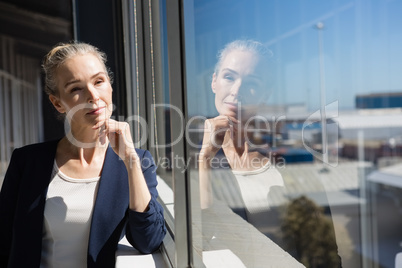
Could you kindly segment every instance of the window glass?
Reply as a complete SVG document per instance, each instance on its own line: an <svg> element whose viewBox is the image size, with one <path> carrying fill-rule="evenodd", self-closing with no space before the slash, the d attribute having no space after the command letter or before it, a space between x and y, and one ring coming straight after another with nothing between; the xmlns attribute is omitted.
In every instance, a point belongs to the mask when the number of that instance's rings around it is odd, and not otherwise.
<svg viewBox="0 0 402 268"><path fill-rule="evenodd" d="M162 200L166 206L166 217L170 226L173 221L173 190L173 183L172 174L174 159L172 156L172 142L170 122L172 116L176 118L179 114L177 110L173 109L170 101L169 84L168 56L167 51L166 12L166 1L152 1L150 7L154 12L149 19L150 21L150 40L153 46L149 48L150 54L149 56L152 63L152 75L150 76L152 85L152 92L145 93L148 95L147 101L151 102L148 119L150 130L150 142L149 146L152 150L157 167L157 171L159 182L159 186ZM168 227L173 228L173 226Z"/></svg>
<svg viewBox="0 0 402 268"><path fill-rule="evenodd" d="M131 124L136 148L146 149L150 151L155 162L158 182L159 201L164 207L168 230L173 232L174 228L172 167L173 169L171 147L172 142L170 126L171 118L170 103L167 41L166 20L166 0L144 2L138 1L123 1L123 28L125 40L125 67L127 79L127 92L129 116L125 120Z"/></svg>
<svg viewBox="0 0 402 268"><path fill-rule="evenodd" d="M400 48L402 37L401 1L382 1L338 0L322 1L304 0L298 1L195 0L183 1L186 57L186 86L188 117L185 136L188 150L193 203L193 234L198 236L193 245L206 265L220 261L250 267L261 267L268 262L275 267L296 267L301 263L308 267L339 267L341 262L343 267L394 267L396 258L401 251L401 206L402 102L402 54Z"/></svg>
<svg viewBox="0 0 402 268"><path fill-rule="evenodd" d="M38 142L43 139L42 134L42 123L40 109L41 90L38 81L40 81L40 72L35 59L20 53L17 48L18 40L0 34L0 132L0 187L2 183L12 154L14 149L30 143Z"/></svg>

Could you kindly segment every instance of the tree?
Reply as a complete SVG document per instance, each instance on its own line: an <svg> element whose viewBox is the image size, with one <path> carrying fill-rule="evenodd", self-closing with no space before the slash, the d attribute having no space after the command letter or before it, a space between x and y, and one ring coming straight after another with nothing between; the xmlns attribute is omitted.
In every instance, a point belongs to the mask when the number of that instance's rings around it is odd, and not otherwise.
<svg viewBox="0 0 402 268"><path fill-rule="evenodd" d="M294 199L287 205L283 218L282 229L286 248L291 254L308 268L323 268L340 267L340 259L337 252L337 248L334 230L331 220L327 218L324 214L323 208L319 207L316 203L305 196Z"/></svg>

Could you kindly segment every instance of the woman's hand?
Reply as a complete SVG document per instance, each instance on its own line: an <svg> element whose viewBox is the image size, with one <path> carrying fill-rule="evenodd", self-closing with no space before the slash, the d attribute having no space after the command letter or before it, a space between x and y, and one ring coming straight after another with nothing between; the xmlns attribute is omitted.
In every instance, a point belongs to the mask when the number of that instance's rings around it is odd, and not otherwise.
<svg viewBox="0 0 402 268"><path fill-rule="evenodd" d="M230 116L220 115L211 119L207 119L204 124L204 132L201 153L200 151L200 156L205 159L209 159L215 156L216 154L223 145L225 135L226 135L227 131L230 131L231 138L237 130L238 126L238 120Z"/></svg>
<svg viewBox="0 0 402 268"><path fill-rule="evenodd" d="M95 129L100 129L99 134L100 143L105 144L107 137L109 140L111 146L116 154L124 161L131 161L136 159L136 153L130 130L129 124L126 122L121 122L111 119L109 119L102 122L100 122L93 127Z"/></svg>
<svg viewBox="0 0 402 268"><path fill-rule="evenodd" d="M95 129L100 129L99 134L100 140L103 145L108 137L111 146L116 154L123 160L127 169L129 186L130 197L129 206L132 211L144 212L148 210L148 206L151 199L151 195L145 180L140 161L136 152L131 135L129 124L125 122L121 122L111 119L105 120L107 121L100 122L93 127Z"/></svg>
<svg viewBox="0 0 402 268"><path fill-rule="evenodd" d="M204 131L202 147L199 157L199 172L200 194L200 204L202 209L208 208L212 205L213 199L211 186L210 179L210 164L212 159L216 154L220 148L222 148L226 133L229 131L232 138L235 132L237 132L238 124L238 120L233 117L220 115L214 118L206 120L204 124Z"/></svg>

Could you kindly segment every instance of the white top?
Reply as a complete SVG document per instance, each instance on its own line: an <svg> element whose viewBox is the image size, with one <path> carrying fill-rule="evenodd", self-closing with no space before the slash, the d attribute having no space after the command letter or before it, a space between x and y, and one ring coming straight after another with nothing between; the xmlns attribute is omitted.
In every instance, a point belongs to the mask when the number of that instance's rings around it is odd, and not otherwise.
<svg viewBox="0 0 402 268"><path fill-rule="evenodd" d="M71 178L61 172L58 168L55 161L51 181L48 189L45 206L42 247L41 267L71 267L78 268L87 266L87 259L88 243L92 214L100 177L85 179L77 179Z"/></svg>
<svg viewBox="0 0 402 268"><path fill-rule="evenodd" d="M278 170L269 163L256 170L250 171L238 171L234 170L232 171L235 176L239 186L243 200L245 204L248 221L253 225L258 226L267 221L266 217L269 217L265 212L269 211L270 205L268 195L272 186L284 186L284 182L282 177Z"/></svg>

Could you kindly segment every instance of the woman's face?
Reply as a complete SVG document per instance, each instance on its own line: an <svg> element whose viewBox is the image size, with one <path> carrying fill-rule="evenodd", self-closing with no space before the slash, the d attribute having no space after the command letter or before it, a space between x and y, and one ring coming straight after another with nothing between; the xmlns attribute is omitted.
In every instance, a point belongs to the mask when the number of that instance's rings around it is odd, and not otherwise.
<svg viewBox="0 0 402 268"><path fill-rule="evenodd" d="M77 55L65 61L56 71L58 96L50 95L50 99L57 110L61 113L66 113L71 123L76 123L82 126L92 126L99 122L107 119L111 116L112 100L112 88L103 63L97 57L89 53L84 55Z"/></svg>
<svg viewBox="0 0 402 268"><path fill-rule="evenodd" d="M227 54L225 58L222 61L218 74L214 73L211 86L213 91L215 94L215 105L220 115L224 115L236 117L238 116L238 112L247 106L255 106L262 97L263 79L262 72L262 68L259 67L259 59L254 53L246 51L234 50Z"/></svg>

